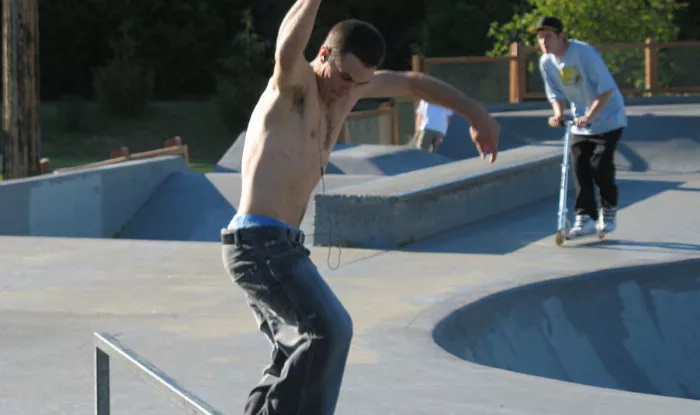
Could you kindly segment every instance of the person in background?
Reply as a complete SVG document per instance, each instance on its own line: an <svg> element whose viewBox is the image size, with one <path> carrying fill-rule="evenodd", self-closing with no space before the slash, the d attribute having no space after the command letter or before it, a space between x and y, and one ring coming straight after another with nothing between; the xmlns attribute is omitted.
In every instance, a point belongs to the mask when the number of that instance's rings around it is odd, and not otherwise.
<svg viewBox="0 0 700 415"><path fill-rule="evenodd" d="M438 147L443 141L448 129L450 123L454 114L452 110L428 102L424 100L420 100L416 112L416 147L421 150L433 153L437 152Z"/></svg>
<svg viewBox="0 0 700 415"><path fill-rule="evenodd" d="M590 235L597 231L612 232L616 227L616 213L619 199L614 158L618 142L627 123L623 98L618 86L597 50L589 44L579 40L567 40L561 20L553 16L542 17L531 32L536 34L542 55L538 64L545 87L546 96L552 106L554 114L548 120L550 127L558 127L564 124L565 101L568 101L575 120L572 127L571 150L576 189L575 210L575 222L571 230L571 237ZM596 202L595 185L599 188L600 206Z"/></svg>

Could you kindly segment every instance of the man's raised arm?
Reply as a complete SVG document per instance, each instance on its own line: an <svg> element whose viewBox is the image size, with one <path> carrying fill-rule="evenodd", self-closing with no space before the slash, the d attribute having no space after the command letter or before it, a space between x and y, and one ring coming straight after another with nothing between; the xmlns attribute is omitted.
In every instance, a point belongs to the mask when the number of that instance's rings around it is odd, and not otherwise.
<svg viewBox="0 0 700 415"><path fill-rule="evenodd" d="M276 85L280 87L301 85L303 81L303 75L302 64L308 64L304 58L304 52L310 38L321 0L297 0L285 17L280 26L276 43L274 76Z"/></svg>

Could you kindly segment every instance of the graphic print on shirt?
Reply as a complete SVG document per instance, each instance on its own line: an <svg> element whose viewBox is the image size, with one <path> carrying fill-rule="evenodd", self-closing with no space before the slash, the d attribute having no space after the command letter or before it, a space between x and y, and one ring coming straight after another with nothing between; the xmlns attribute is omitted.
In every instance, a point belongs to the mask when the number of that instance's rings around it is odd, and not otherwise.
<svg viewBox="0 0 700 415"><path fill-rule="evenodd" d="M572 66L570 67L566 67L560 69L561 78L564 85L569 86L575 86L579 84L582 80L582 76L577 66Z"/></svg>

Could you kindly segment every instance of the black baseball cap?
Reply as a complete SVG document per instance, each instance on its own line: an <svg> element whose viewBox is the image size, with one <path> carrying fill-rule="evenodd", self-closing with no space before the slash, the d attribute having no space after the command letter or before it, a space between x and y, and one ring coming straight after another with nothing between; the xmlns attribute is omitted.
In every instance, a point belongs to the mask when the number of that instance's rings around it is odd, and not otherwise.
<svg viewBox="0 0 700 415"><path fill-rule="evenodd" d="M537 23L530 31L532 33L536 33L542 30L551 30L557 33L563 32L564 27L562 21L556 17L552 16L545 16L540 19Z"/></svg>

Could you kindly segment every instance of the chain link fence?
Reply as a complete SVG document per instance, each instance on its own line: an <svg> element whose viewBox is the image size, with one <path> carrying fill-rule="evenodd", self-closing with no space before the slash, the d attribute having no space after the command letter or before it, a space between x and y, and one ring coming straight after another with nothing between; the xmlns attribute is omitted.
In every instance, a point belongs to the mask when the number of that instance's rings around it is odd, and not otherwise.
<svg viewBox="0 0 700 415"><path fill-rule="evenodd" d="M422 71L447 83L482 103L504 103L545 99L544 84L539 69L540 54L538 48L513 47L514 56L486 57L446 57L432 58L414 57L414 70ZM700 42L656 43L648 40L644 43L595 45L624 95L648 95L700 93L700 73L697 69L700 65ZM404 145L410 142L415 132L415 103L406 97L394 100L396 121L391 119L392 115L384 113L373 118L348 118L348 124L353 143L388 143L390 133L397 144Z"/></svg>
<svg viewBox="0 0 700 415"><path fill-rule="evenodd" d="M659 49L657 61L658 71L658 80L659 88L666 89L670 88L677 89L695 88L700 87L700 72L698 69L700 66L700 47L696 46L680 46L666 47L662 44Z"/></svg>
<svg viewBox="0 0 700 415"><path fill-rule="evenodd" d="M673 92L678 93L700 93L700 71L695 70L700 62L700 42L693 41L665 43L657 43L649 39L644 43L636 43L595 45L624 95L656 94ZM528 99L544 99L544 85L539 69L539 60L541 55L538 49L521 46L510 50L518 50L512 56L498 57L464 57L422 58L423 71L444 81L482 102L489 103L517 102Z"/></svg>
<svg viewBox="0 0 700 415"><path fill-rule="evenodd" d="M508 102L510 91L510 57L476 57L474 58L458 58L454 60L434 59L429 58L425 59L425 72L448 83L478 101L487 103Z"/></svg>
<svg viewBox="0 0 700 415"><path fill-rule="evenodd" d="M392 108L381 108L379 109L355 112L348 117L346 121L347 132L349 136L345 141L352 144L379 144L388 145L393 144L394 130L394 114Z"/></svg>
<svg viewBox="0 0 700 415"><path fill-rule="evenodd" d="M398 101L396 105L398 116L398 144L402 145L409 144L415 133L415 103L407 100L402 101Z"/></svg>

